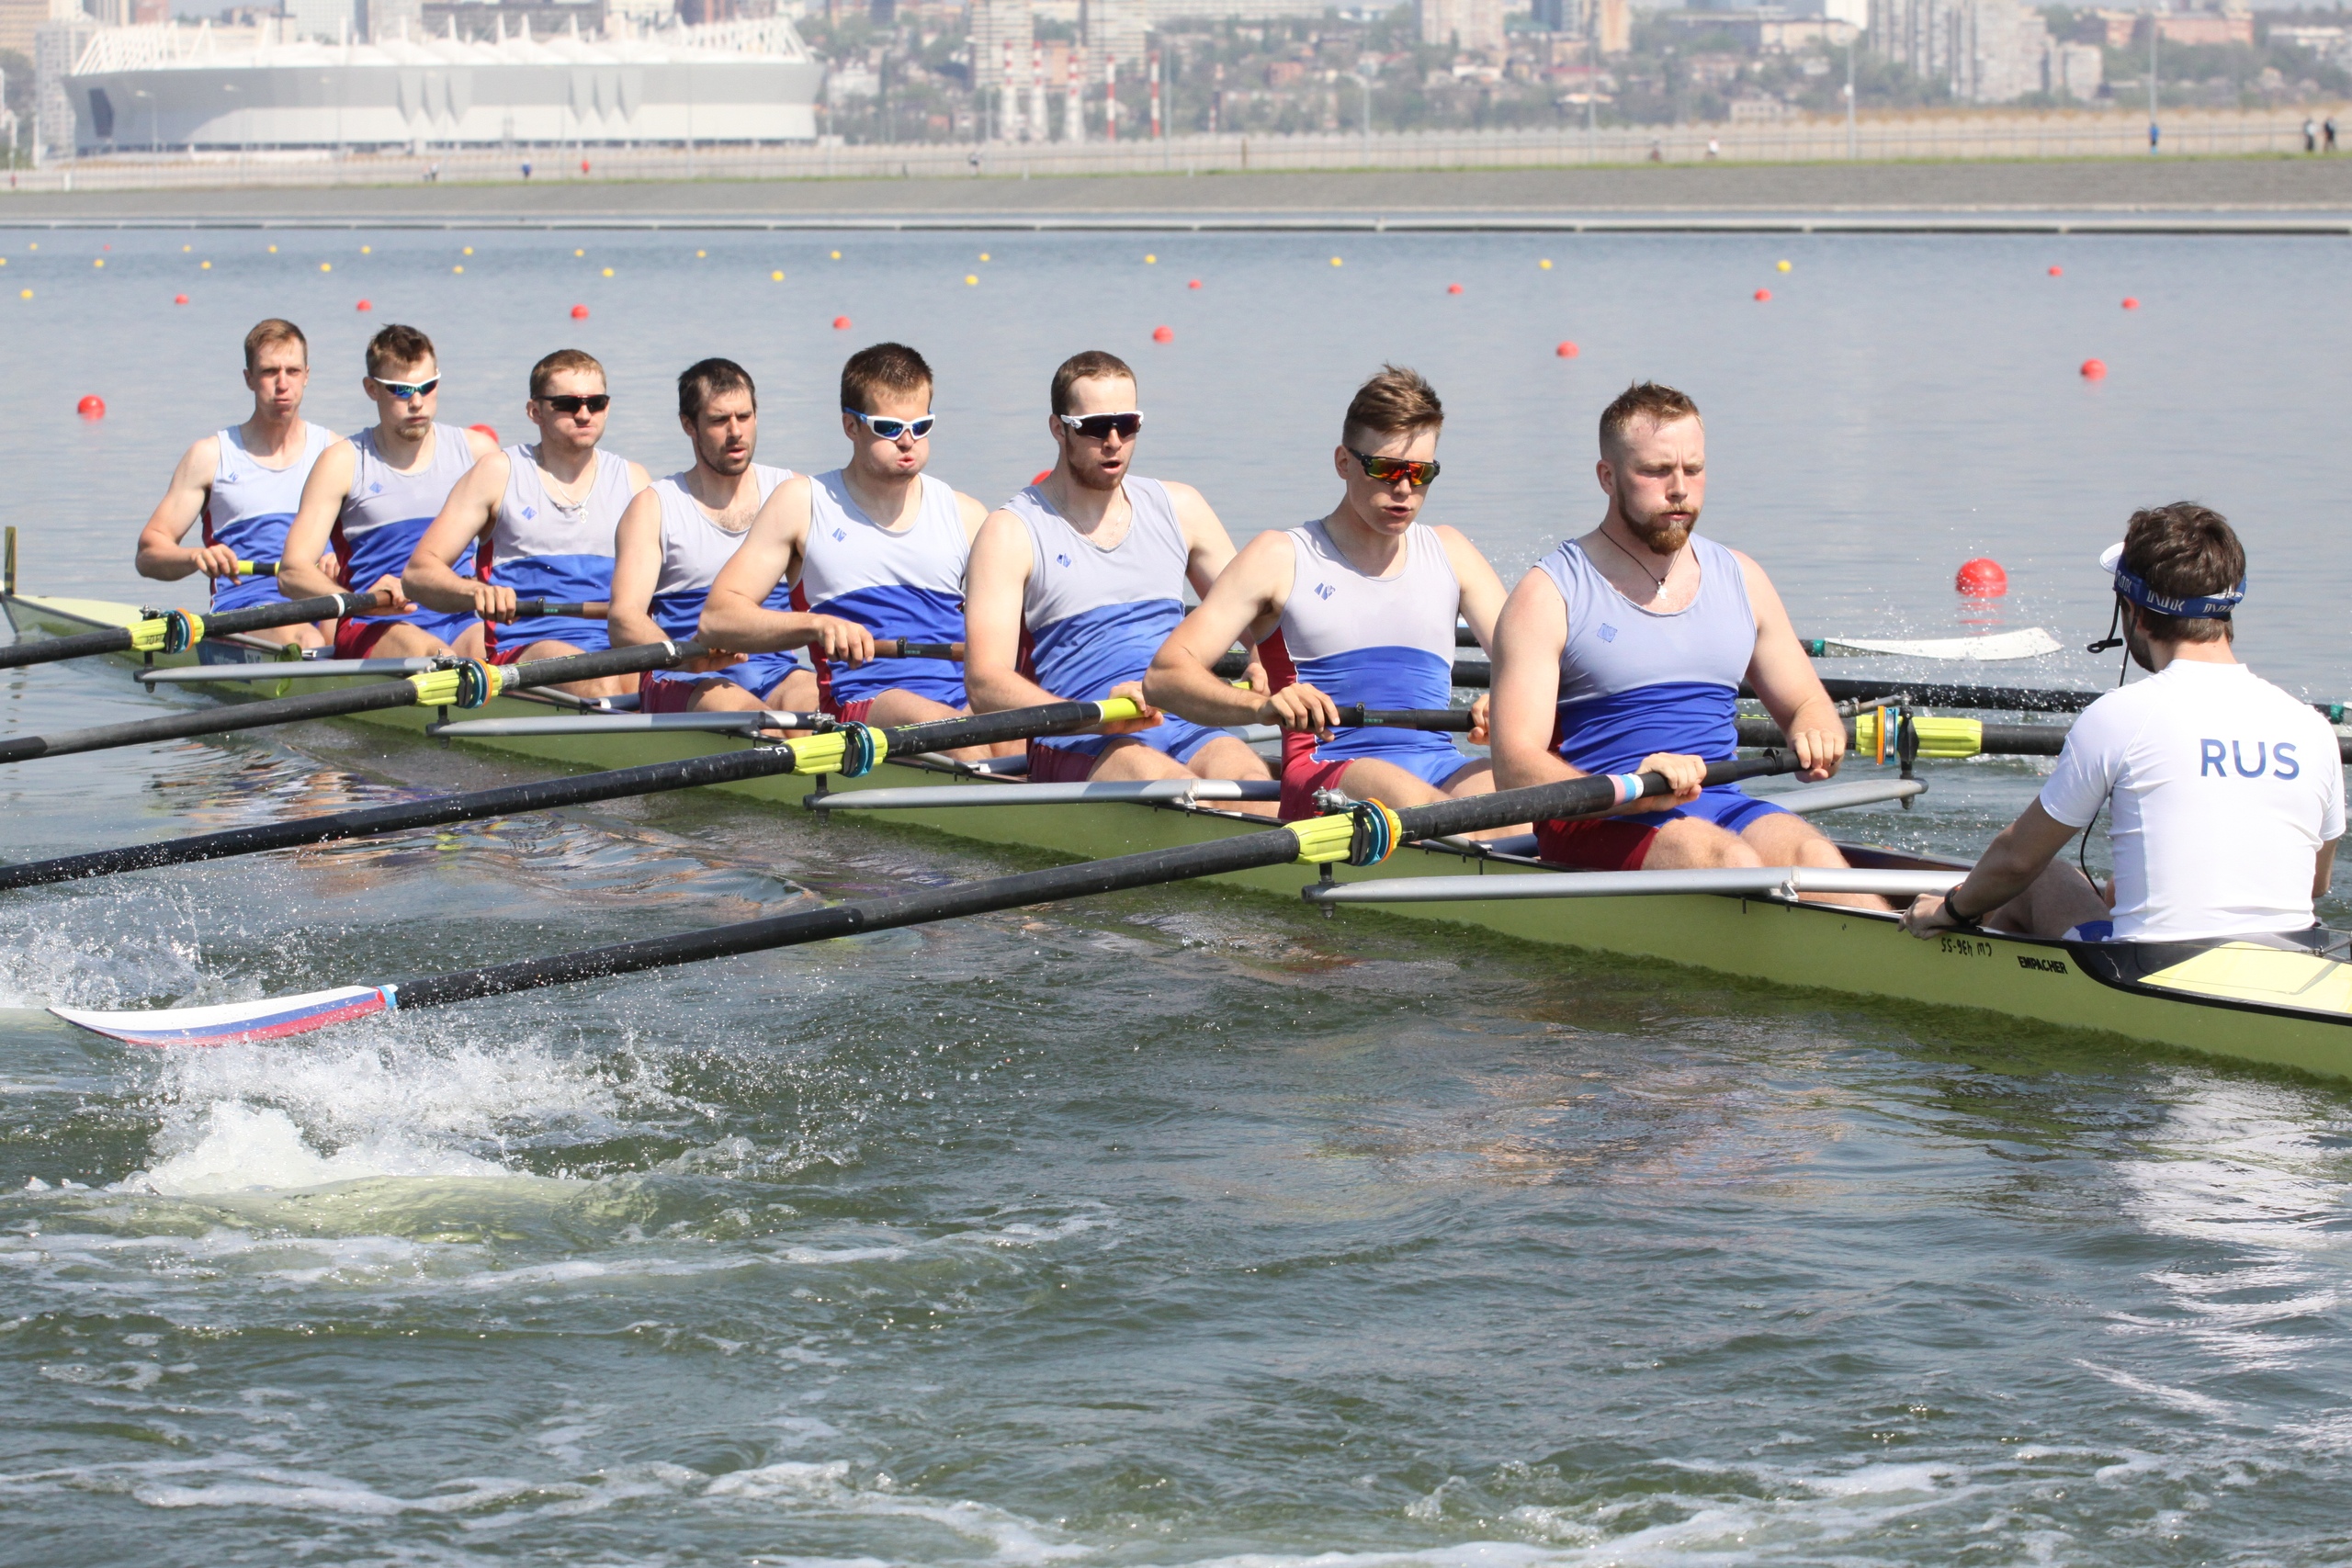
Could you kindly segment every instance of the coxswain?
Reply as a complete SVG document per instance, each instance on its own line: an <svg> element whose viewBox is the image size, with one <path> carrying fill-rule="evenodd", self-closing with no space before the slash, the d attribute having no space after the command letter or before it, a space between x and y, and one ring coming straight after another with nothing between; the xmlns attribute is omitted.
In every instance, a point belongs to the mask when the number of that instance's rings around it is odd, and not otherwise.
<svg viewBox="0 0 2352 1568"><path fill-rule="evenodd" d="M200 572L211 580L210 608L223 612L285 599L274 577L238 575L239 562L282 564L286 537L314 464L336 439L334 431L301 419L300 411L309 376L306 337L292 321L272 318L255 323L243 339L244 379L254 401L246 420L194 442L176 465L166 491L140 533L134 568L141 577L169 581ZM262 641L309 648L324 647L328 635L309 622L246 633ZM202 544L191 547L181 542L200 520Z"/></svg>
<svg viewBox="0 0 2352 1568"><path fill-rule="evenodd" d="M928 473L934 375L912 347L888 342L859 350L843 364L839 385L840 426L852 449L842 468L780 484L762 509L749 536L714 581L700 621L703 639L739 652L809 651L821 710L839 720L890 727L952 717L967 710L962 668L951 658L908 655L895 649L877 658L876 639L926 645L943 653L961 638L965 576L971 539L986 514L981 503ZM789 609L777 606L777 589L790 583Z"/></svg>
<svg viewBox="0 0 2352 1568"><path fill-rule="evenodd" d="M1123 695L1145 704L1143 679L1159 648L1183 617L1186 584L1204 595L1236 554L1226 529L1204 498L1191 485L1136 477L1129 470L1144 420L1131 367L1112 354L1090 350L1063 362L1050 381L1047 429L1058 449L1055 468L989 515L974 544L966 610L967 674L976 712ZM1193 777L1263 781L1272 776L1265 761L1233 735L1147 706L1139 717L1105 724L1096 732L1030 742L1029 776L1035 783ZM1244 804L1241 808L1270 815L1272 802Z"/></svg>
<svg viewBox="0 0 2352 1568"><path fill-rule="evenodd" d="M1316 814L1317 795L1329 790L1400 807L1492 790L1492 765L1458 750L1444 734L1411 728L1342 725L1340 705L1388 709L1450 708L1458 620L1466 621L1482 648L1489 645L1507 592L1491 565L1457 529L1417 521L1440 467L1436 456L1444 413L1436 391L1412 369L1389 365L1358 389L1346 411L1333 462L1343 493L1328 515L1286 531L1263 533L1242 548L1158 652L1144 685L1152 705L1209 727L1272 724L1284 731L1281 813L1286 818ZM1238 638L1257 648L1272 690L1261 695L1216 675L1214 665ZM1472 708L1471 741L1484 742L1487 698Z"/></svg>
<svg viewBox="0 0 2352 1568"><path fill-rule="evenodd" d="M2203 505L2183 502L2134 513L2122 542L2103 553L2099 568L2111 576L2121 635L2129 658L2152 676L2100 696L2071 725L2059 761L2037 795L1950 895L1916 899L1903 922L1917 936L1984 929L2081 941L2192 942L2229 938L2292 937L2315 927L2314 901L2329 890L2335 848L2345 828L2344 782L2337 735L2318 711L2255 674L2233 656L2233 615L2245 592L2245 552L2225 518ZM2105 807L2110 810L2111 894L2056 857Z"/></svg>
<svg viewBox="0 0 2352 1568"><path fill-rule="evenodd" d="M483 433L436 421L440 375L432 340L413 327L390 323L368 343L362 390L378 407L377 424L331 446L314 468L287 538L288 558L280 568L279 583L298 597L343 590L389 592L396 603L386 613L345 617L336 626L334 646L338 658L407 658L450 654L480 659L484 653L483 626L471 611L433 610L407 599L401 587L401 573L426 530L466 472L497 447ZM316 563L331 551L332 575Z"/></svg>
<svg viewBox="0 0 2352 1568"><path fill-rule="evenodd" d="M762 506L794 471L755 462L758 416L755 385L743 367L724 358L707 358L690 367L678 378L679 420L693 446L693 466L653 482L629 503L616 533L608 629L614 646L684 641L695 637L711 585L745 540ZM815 681L790 652L768 652L741 656L714 652L678 671L648 671L639 679L641 712L793 709L814 704ZM788 609L789 585L779 582L764 603L770 609Z"/></svg>
<svg viewBox="0 0 2352 1568"><path fill-rule="evenodd" d="M531 369L525 415L538 429L539 440L489 453L464 476L407 562L402 580L407 597L434 610L470 613L488 624L485 640L488 660L503 665L600 650L609 646L604 607L609 604L615 534L629 502L650 482L644 468L599 448L611 400L603 366L585 351L566 349L547 355ZM601 697L635 694L638 677L633 674L568 682L563 689L578 696ZM517 602L526 599L590 607L594 615L515 616ZM453 566L470 552L475 575L462 578Z"/></svg>
<svg viewBox="0 0 2352 1568"><path fill-rule="evenodd" d="M1498 623L1492 689L1493 758L1498 787L1516 788L1589 775L1659 772L1675 788L1666 805L1537 826L1539 854L1559 865L1601 870L1774 866L1844 867L1843 854L1804 818L1728 784L1702 787L1707 765L1736 756L1738 689L1744 680L1781 727L1806 781L1834 774L1848 743L1843 722L1804 653L1774 586L1752 558L1695 533L1705 496L1704 427L1697 406L1680 390L1646 381L1628 388L1600 416L1598 480L1608 504L1600 526L1550 552L1512 591ZM1823 900L1885 909L1876 896L1833 895Z"/></svg>

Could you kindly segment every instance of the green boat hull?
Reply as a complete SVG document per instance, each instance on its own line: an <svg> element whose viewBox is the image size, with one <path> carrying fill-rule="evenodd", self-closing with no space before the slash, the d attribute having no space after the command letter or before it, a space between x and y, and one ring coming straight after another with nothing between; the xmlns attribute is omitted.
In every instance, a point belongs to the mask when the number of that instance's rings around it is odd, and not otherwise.
<svg viewBox="0 0 2352 1568"><path fill-rule="evenodd" d="M1904 934L1891 916L1726 894L1628 898L1502 899L1349 906L1589 953L1634 956L1770 984L2005 1017L2336 1077L2352 1077L2352 1010L2308 998L2345 994L2340 983L2288 992L2240 986L2234 995L2189 995L2120 973L2099 946L2002 936L1952 936L1924 942ZM859 812L860 818L1077 861L1165 848L1262 829L1262 820L1203 807L1122 803L982 807ZM609 769L739 749L740 739L677 731L470 738L453 742L566 767ZM1511 878L1550 869L1527 859L1410 845L1373 871L1338 870L1340 878L1480 874ZM9 596L5 605L20 636L66 636L135 619L136 610L107 602ZM863 779L825 781L838 791L951 782L982 795L1003 785L895 761ZM223 682L204 689L229 701L280 695L290 684L262 666L223 665ZM1218 877L1216 881L1295 900L1309 877L1297 867L1276 867ZM808 777L782 776L711 786L771 803L797 804L816 786ZM542 716L560 710L527 695L501 697L462 717ZM359 716L358 722L423 734L438 712L404 707ZM1891 868L1951 865L1873 846L1847 845L1855 863ZM259 654L242 646L215 649L211 657ZM192 664L193 651L154 662ZM305 680L306 692L332 683Z"/></svg>

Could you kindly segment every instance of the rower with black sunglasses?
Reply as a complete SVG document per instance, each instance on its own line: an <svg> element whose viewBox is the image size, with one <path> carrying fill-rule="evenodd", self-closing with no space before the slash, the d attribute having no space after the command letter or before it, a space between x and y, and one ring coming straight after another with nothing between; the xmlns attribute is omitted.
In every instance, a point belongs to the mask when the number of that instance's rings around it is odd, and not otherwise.
<svg viewBox="0 0 2352 1568"><path fill-rule="evenodd" d="M1060 452L1055 469L991 513L973 547L966 614L967 675L976 712L1124 695L1143 703L1142 679L1161 642L1182 618L1186 583L1204 594L1236 554L1223 524L1193 486L1136 477L1128 470L1143 423L1133 371L1114 355L1091 350L1066 360L1052 378L1047 427ZM1235 736L1149 708L1140 717L1029 744L1030 778L1038 782L1196 778L1265 781L1272 775L1264 761ZM1236 808L1264 815L1272 807L1248 802Z"/></svg>
<svg viewBox="0 0 2352 1568"><path fill-rule="evenodd" d="M927 473L934 375L921 355L907 345L886 342L860 350L843 365L839 391L842 430L853 446L848 463L828 473L796 476L776 488L755 517L748 536L713 581L699 624L705 640L746 655L808 648L816 675L819 706L836 718L889 727L949 717L967 711L963 671L950 659L876 657L876 638L946 646L961 639L965 568L972 536L987 513L981 503ZM775 589L789 581L791 609L771 607Z"/></svg>
<svg viewBox="0 0 2352 1568"><path fill-rule="evenodd" d="M480 659L485 649L483 626L470 610L449 612L419 606L401 592L401 572L459 479L480 460L496 451L496 442L483 433L437 422L438 360L429 336L397 322L379 331L367 346L362 390L378 406L378 423L330 446L313 468L287 536L280 586L304 598L342 591L390 591L395 602L383 614L346 616L336 624L333 650L339 659L421 657L452 653ZM334 576L313 563L331 550Z"/></svg>
<svg viewBox="0 0 2352 1568"><path fill-rule="evenodd" d="M617 525L630 501L651 481L643 467L599 449L611 400L602 364L582 350L566 349L548 355L533 367L525 412L541 439L490 453L465 474L410 558L401 581L409 598L436 610L470 611L487 624L485 656L499 665L600 650L610 645L603 618L544 615L516 619L515 608L522 598L602 607L609 603ZM634 673L566 683L562 689L587 698L635 694L639 679ZM459 577L453 564L470 555L475 576Z"/></svg>
<svg viewBox="0 0 2352 1568"><path fill-rule="evenodd" d="M1417 521L1441 465L1435 459L1444 412L1435 390L1416 371L1389 365L1361 386L1347 409L1332 460L1344 491L1329 515L1291 530L1261 534L1236 558L1159 651L1145 683L1151 701L1189 719L1213 725L1272 724L1283 729L1283 817L1313 816L1324 790L1404 807L1493 790L1490 763L1460 751L1445 735L1404 728L1340 726L1339 705L1442 709L1451 705L1457 617L1487 647L1506 593L1492 566L1458 530ZM1272 694L1238 689L1216 675L1213 665L1239 638L1260 649ZM1486 698L1473 706L1471 740L1485 740Z"/></svg>

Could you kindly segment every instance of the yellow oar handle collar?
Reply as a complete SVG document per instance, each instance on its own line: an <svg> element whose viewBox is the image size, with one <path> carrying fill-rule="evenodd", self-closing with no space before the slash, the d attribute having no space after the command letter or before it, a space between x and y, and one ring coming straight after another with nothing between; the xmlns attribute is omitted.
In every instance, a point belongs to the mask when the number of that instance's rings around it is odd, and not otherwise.
<svg viewBox="0 0 2352 1568"><path fill-rule="evenodd" d="M175 654L186 650L203 638L205 619L196 612L172 611L157 615L152 615L130 626L130 650L135 652Z"/></svg>
<svg viewBox="0 0 2352 1568"><path fill-rule="evenodd" d="M499 667L469 660L406 678L417 692L416 704L421 706L477 708L499 694L503 687L503 671Z"/></svg>
<svg viewBox="0 0 2352 1568"><path fill-rule="evenodd" d="M1141 716L1144 711L1142 705L1132 699L1122 697L1109 697L1096 703L1100 716L1099 722L1114 722Z"/></svg>
<svg viewBox="0 0 2352 1568"><path fill-rule="evenodd" d="M1296 860L1309 864L1342 862L1360 866L1374 865L1385 860L1404 840L1403 824L1396 812L1374 799L1344 810L1290 824L1289 829L1300 843Z"/></svg>
<svg viewBox="0 0 2352 1568"><path fill-rule="evenodd" d="M1979 755L1983 748L1983 723L1977 719L1914 715L1910 720L1918 741L1918 756L1929 758L1960 759ZM1855 715L1855 750L1858 754L1873 754L1881 759L1895 750L1896 721L1891 710L1871 709Z"/></svg>
<svg viewBox="0 0 2352 1568"><path fill-rule="evenodd" d="M794 773L802 774L839 773L846 777L864 776L887 758L889 750L887 731L865 724L844 724L791 743Z"/></svg>

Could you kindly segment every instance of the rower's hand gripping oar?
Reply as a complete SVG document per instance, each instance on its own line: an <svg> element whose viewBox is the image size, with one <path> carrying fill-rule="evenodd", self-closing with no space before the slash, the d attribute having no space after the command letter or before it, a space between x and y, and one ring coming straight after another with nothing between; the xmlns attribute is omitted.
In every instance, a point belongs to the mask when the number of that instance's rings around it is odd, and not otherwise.
<svg viewBox="0 0 2352 1568"><path fill-rule="evenodd" d="M1141 710L1127 698L1068 702L874 730L871 738L852 741L847 725L829 733L679 761L563 777L20 863L0 867L0 890L12 890L169 865L187 863L768 776L853 772L850 762L863 760L868 768L889 755L909 755L1031 739L1136 716Z"/></svg>
<svg viewBox="0 0 2352 1568"><path fill-rule="evenodd" d="M178 654L206 638L357 615L390 605L390 597L367 592L329 594L300 601L283 601L208 615L193 611L147 612L142 619L130 626L56 638L24 640L0 649L0 669L24 667L84 657L128 652Z"/></svg>
<svg viewBox="0 0 2352 1568"><path fill-rule="evenodd" d="M0 741L0 763L269 727L279 724L408 706L476 707L506 690L627 674L667 667L702 652L699 643L662 643L632 646L502 666L469 660L450 659L443 667L401 679L220 708L209 708L67 732L54 737L17 737Z"/></svg>
<svg viewBox="0 0 2352 1568"><path fill-rule="evenodd" d="M1597 814L1643 797L1673 793L1663 775L1651 773L1585 778L1394 810L1375 801L1277 828L1193 844L818 909L393 984L349 987L300 996L194 1009L100 1012L52 1008L56 1015L84 1029L131 1043L156 1045L210 1045L288 1037L380 1012L430 1007L1059 900L1287 863L1375 865L1406 840L1478 831L1516 822ZM1799 769L1793 755L1712 764L1706 777L1711 784Z"/></svg>

